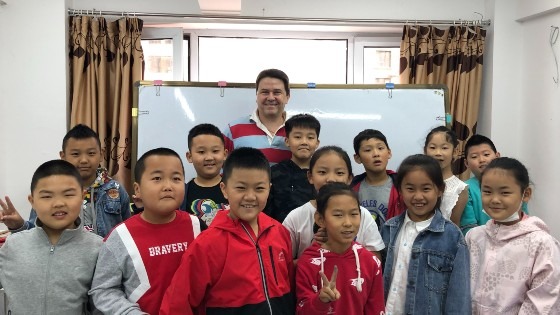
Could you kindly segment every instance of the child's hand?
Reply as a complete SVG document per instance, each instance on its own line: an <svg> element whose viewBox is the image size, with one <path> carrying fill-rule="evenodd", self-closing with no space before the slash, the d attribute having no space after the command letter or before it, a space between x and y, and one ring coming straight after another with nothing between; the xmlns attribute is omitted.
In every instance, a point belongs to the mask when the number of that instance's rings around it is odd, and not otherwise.
<svg viewBox="0 0 560 315"><path fill-rule="evenodd" d="M323 286L319 294L319 298L323 303L327 303L335 301L340 298L340 294L336 287L336 280L338 272L337 266L335 264L330 282L325 274L321 271L318 271L322 278Z"/></svg>
<svg viewBox="0 0 560 315"><path fill-rule="evenodd" d="M21 228L25 223L23 219L15 208L8 196L5 197L5 203L0 197L0 206L2 210L0 213L0 222L4 223L8 228L13 230Z"/></svg>
<svg viewBox="0 0 560 315"><path fill-rule="evenodd" d="M319 228L317 232L315 233L314 238L315 241L320 244L324 244L328 239L327 235L326 230L325 228Z"/></svg>

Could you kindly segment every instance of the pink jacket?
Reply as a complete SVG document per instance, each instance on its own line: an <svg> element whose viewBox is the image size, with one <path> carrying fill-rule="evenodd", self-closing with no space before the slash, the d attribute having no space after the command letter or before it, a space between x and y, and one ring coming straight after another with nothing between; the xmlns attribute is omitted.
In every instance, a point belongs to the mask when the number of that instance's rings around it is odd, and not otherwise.
<svg viewBox="0 0 560 315"><path fill-rule="evenodd" d="M519 223L509 226L496 224L493 220L488 221L486 225L477 227L468 232L466 240L470 252L471 266L471 278L472 306L473 314L560 314L560 243L549 234L549 229L543 221L536 217L525 216Z"/></svg>

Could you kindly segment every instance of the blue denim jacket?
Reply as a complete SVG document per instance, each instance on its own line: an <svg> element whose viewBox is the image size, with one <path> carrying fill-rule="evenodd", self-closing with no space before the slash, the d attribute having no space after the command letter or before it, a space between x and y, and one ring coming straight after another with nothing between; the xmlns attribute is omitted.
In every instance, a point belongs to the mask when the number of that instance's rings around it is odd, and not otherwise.
<svg viewBox="0 0 560 315"><path fill-rule="evenodd" d="M420 232L413 244L411 257L409 265L405 306L406 314L471 314L470 272L469 253L463 235L458 227L451 222L443 218L441 212L437 210L429 227ZM396 242L399 231L403 224L406 212L387 221L380 232L387 248L387 257L384 268L384 286L385 298L387 298L391 284L391 279L393 272Z"/></svg>
<svg viewBox="0 0 560 315"><path fill-rule="evenodd" d="M127 219L131 216L130 202L129 197L124 187L114 180L111 180L96 188L88 188L89 192L94 189L95 198L96 228L96 232L99 236L104 237L113 229L113 227ZM9 230L12 232L17 232L35 227L35 221L37 217L35 210L31 209L29 221L26 221L22 227L16 230ZM112 189L118 189L118 196L111 197L108 193ZM87 207L91 207L91 204L86 204Z"/></svg>

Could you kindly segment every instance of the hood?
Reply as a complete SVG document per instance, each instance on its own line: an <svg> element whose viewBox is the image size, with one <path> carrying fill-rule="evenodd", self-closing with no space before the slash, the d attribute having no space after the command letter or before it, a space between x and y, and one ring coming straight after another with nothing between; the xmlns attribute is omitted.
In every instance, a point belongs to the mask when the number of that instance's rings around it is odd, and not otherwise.
<svg viewBox="0 0 560 315"><path fill-rule="evenodd" d="M357 287L358 293L362 291L361 271L359 253L364 250L363 246L355 242L353 242L351 247L347 249L344 253L340 254L333 253L326 249L322 248L320 244L314 241L311 246L307 248L304 252L313 257L320 256L320 261L321 271L324 272L324 261L328 258L341 258L345 260L353 258L355 259L357 276Z"/></svg>
<svg viewBox="0 0 560 315"><path fill-rule="evenodd" d="M229 217L230 210L221 210L218 211L209 228L215 228L223 230L232 233L246 235L241 225L243 221L236 219L235 220ZM272 226L280 224L265 214L261 212L258 216L258 221L259 231L263 231L268 228Z"/></svg>
<svg viewBox="0 0 560 315"><path fill-rule="evenodd" d="M529 216L524 214L523 219L519 222L513 225L508 226L500 224L496 224L494 220L489 220L486 224L486 233L489 237L498 241L508 241L524 235L539 231L545 232L548 234L550 234L549 228L542 220L537 217Z"/></svg>

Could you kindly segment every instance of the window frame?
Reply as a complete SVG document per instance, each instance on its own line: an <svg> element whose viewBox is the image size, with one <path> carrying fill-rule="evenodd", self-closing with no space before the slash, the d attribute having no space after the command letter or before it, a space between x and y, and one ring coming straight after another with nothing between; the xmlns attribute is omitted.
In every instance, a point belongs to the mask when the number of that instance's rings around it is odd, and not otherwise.
<svg viewBox="0 0 560 315"><path fill-rule="evenodd" d="M364 72L363 74L364 66L364 50L366 47L377 48L387 48L385 47L393 48L400 47L401 35L397 37L390 36L384 37L358 37L354 38L354 58L353 56L354 64L353 66L354 70L354 79L353 77L354 84L363 84Z"/></svg>
<svg viewBox="0 0 560 315"><path fill-rule="evenodd" d="M184 30L181 28L167 28L149 27L145 27L142 32L141 36L141 40L152 40L171 39L173 44L173 80L182 81L184 80L183 67L183 50Z"/></svg>

